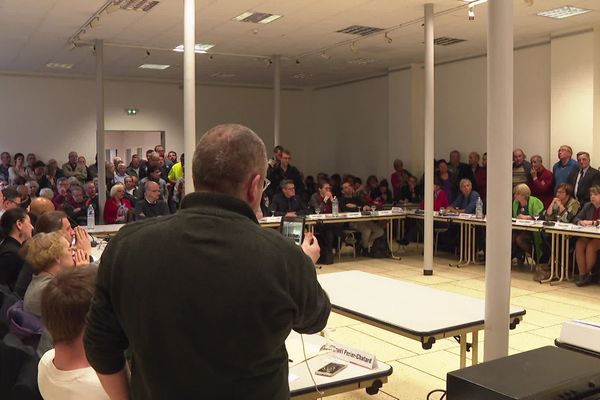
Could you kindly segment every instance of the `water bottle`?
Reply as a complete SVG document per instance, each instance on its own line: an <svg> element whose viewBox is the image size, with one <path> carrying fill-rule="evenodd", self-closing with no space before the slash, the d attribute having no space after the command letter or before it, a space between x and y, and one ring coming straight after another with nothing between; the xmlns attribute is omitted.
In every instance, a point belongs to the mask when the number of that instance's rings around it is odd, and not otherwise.
<svg viewBox="0 0 600 400"><path fill-rule="evenodd" d="M87 226L88 230L96 228L95 227L95 212L93 207L91 204L88 206L87 213Z"/></svg>
<svg viewBox="0 0 600 400"><path fill-rule="evenodd" d="M332 213L335 217L336 216L339 214L339 203L337 197L334 196L332 202Z"/></svg>
<svg viewBox="0 0 600 400"><path fill-rule="evenodd" d="M478 219L483 219L483 203L480 197L478 197L476 204L476 212L475 212L477 220Z"/></svg>

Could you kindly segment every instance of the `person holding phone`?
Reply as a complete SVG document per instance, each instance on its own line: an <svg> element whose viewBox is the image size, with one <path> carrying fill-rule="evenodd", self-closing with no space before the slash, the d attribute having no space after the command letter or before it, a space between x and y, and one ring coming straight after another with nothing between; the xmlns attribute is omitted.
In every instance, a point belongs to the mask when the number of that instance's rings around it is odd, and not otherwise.
<svg viewBox="0 0 600 400"><path fill-rule="evenodd" d="M270 399L289 399L288 362L285 340L292 329L300 333L316 333L325 328L331 307L328 297L317 281L314 263L320 254L319 244L314 236L307 233L300 247L274 230L261 228L255 216L266 187L267 154L263 141L247 127L231 124L216 126L203 135L198 142L191 164L195 192L187 194L176 214L125 225L109 243L103 253L98 273L96 292L88 315L84 341L87 358L111 399ZM133 367L130 378L125 362L124 351L130 348Z"/></svg>

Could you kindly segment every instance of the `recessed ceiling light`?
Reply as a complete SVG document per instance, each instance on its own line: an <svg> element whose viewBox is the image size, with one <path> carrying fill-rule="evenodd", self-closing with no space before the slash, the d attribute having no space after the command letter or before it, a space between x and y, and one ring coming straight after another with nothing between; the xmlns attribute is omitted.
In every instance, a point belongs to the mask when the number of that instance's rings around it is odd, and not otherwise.
<svg viewBox="0 0 600 400"><path fill-rule="evenodd" d="M373 63L377 60L370 58L355 58L357 59L353 59L346 62L350 64L352 64L361 65Z"/></svg>
<svg viewBox="0 0 600 400"><path fill-rule="evenodd" d="M234 18L234 20L242 22L258 23L263 24L267 24L281 18L281 15L272 14L268 13L254 12L245 12Z"/></svg>
<svg viewBox="0 0 600 400"><path fill-rule="evenodd" d="M47 63L46 66L48 68L66 69L70 69L75 65L73 64L69 64L51 63Z"/></svg>
<svg viewBox="0 0 600 400"><path fill-rule="evenodd" d="M540 12L537 13L538 16L548 17L550 18L561 19L578 15L586 13L591 11L591 10L567 5L567 6L560 7L553 9Z"/></svg>
<svg viewBox="0 0 600 400"><path fill-rule="evenodd" d="M138 67L138 68L145 69L164 70L170 67L170 65L154 64L143 64Z"/></svg>
<svg viewBox="0 0 600 400"><path fill-rule="evenodd" d="M198 43L194 45L195 49L195 53L201 53L199 54L205 53L210 49L214 47L216 45L212 44L206 44ZM173 51L179 52L183 52L184 50L184 45L182 44L173 49Z"/></svg>

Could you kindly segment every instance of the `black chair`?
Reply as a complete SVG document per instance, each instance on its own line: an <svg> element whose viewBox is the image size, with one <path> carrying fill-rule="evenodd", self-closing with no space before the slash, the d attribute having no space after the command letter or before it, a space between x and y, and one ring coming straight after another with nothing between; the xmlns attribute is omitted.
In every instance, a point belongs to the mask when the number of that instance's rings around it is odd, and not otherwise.
<svg viewBox="0 0 600 400"><path fill-rule="evenodd" d="M29 346L24 345L19 338L9 332L0 343L0 398L8 400L41 400L42 398L38 388L37 379L38 364L39 360L34 350Z"/></svg>

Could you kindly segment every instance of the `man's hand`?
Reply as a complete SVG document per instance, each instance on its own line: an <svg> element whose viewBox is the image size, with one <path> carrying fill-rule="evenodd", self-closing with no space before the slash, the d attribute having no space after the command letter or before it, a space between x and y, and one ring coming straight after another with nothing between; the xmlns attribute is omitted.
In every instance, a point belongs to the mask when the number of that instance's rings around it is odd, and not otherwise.
<svg viewBox="0 0 600 400"><path fill-rule="evenodd" d="M303 243L301 245L302 249L305 253L305 254L309 256L314 263L316 263L320 256L320 247L317 239L312 233L308 232L305 235Z"/></svg>
<svg viewBox="0 0 600 400"><path fill-rule="evenodd" d="M77 227L73 230L75 231L75 236L76 240L75 247L77 249L83 250L83 252L89 255L91 252L92 247L90 242L88 238L87 232L81 227Z"/></svg>

